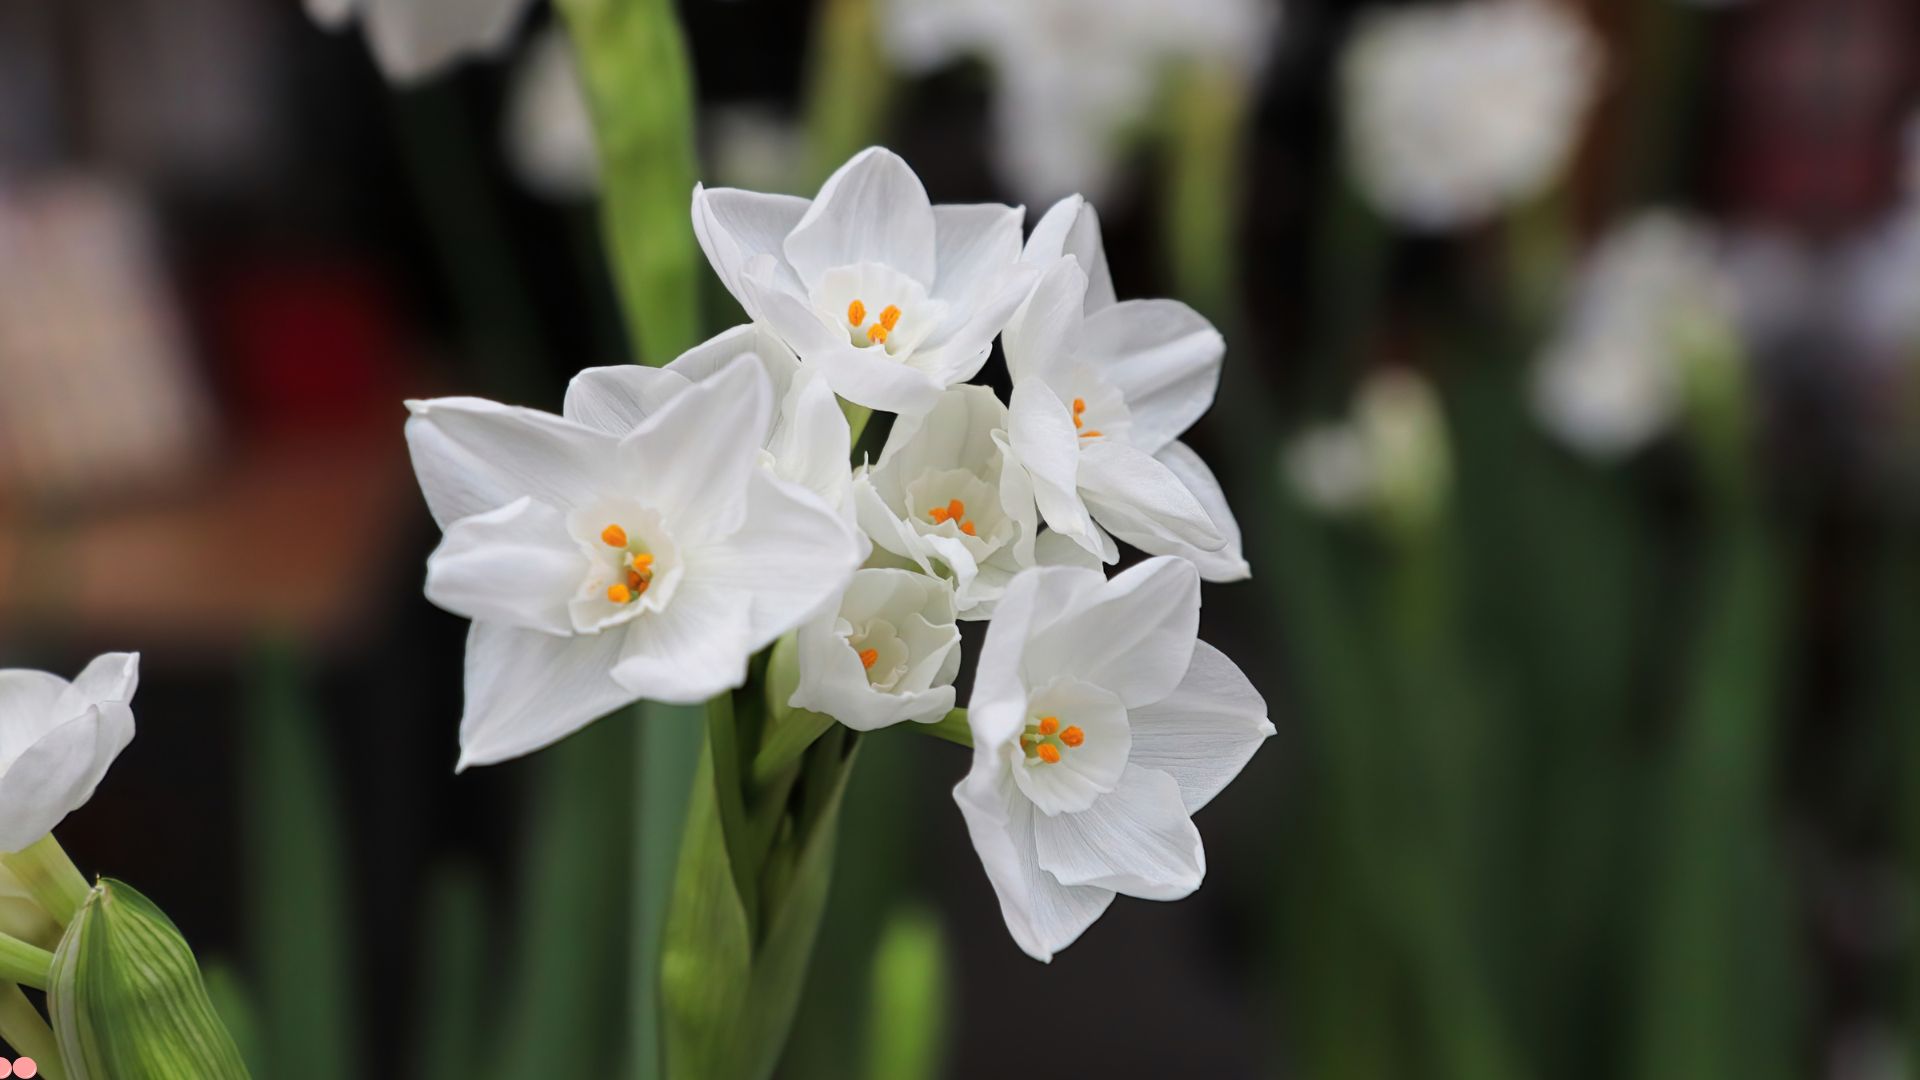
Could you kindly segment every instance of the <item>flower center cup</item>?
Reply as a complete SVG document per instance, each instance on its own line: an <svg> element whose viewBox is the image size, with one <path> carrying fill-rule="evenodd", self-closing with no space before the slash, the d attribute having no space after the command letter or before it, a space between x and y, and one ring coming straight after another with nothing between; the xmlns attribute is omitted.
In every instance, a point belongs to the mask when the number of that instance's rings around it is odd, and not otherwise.
<svg viewBox="0 0 1920 1080"><path fill-rule="evenodd" d="M1074 389L1074 396L1067 398L1072 421L1081 445L1105 438L1126 441L1131 425L1130 413L1123 394L1092 369L1081 364L1064 383Z"/></svg>
<svg viewBox="0 0 1920 1080"><path fill-rule="evenodd" d="M849 645L859 657L870 685L881 692L892 692L910 667L909 648L892 622L882 619L874 619L850 630L847 638Z"/></svg>
<svg viewBox="0 0 1920 1080"><path fill-rule="evenodd" d="M960 538L979 559L1005 542L1005 533L1010 523L1002 511L997 490L972 471L964 469L929 470L906 487L907 511L917 530L923 533Z"/></svg>
<svg viewBox="0 0 1920 1080"><path fill-rule="evenodd" d="M568 607L576 630L583 633L602 631L650 611L664 610L682 573L678 551L656 512L632 502L616 500L578 509L569 515L569 528L587 559L587 575Z"/></svg>
<svg viewBox="0 0 1920 1080"><path fill-rule="evenodd" d="M815 308L834 319L847 334L849 342L856 348L876 351L896 359L906 359L934 331L945 314L945 305L928 297L923 286L887 266L863 263L827 271L810 297Z"/></svg>
<svg viewBox="0 0 1920 1080"><path fill-rule="evenodd" d="M1049 816L1082 811L1116 787L1131 751L1130 728L1124 707L1112 693L1070 677L1061 677L1030 696L1027 723L1010 745L1007 755L1015 783L1036 807Z"/></svg>

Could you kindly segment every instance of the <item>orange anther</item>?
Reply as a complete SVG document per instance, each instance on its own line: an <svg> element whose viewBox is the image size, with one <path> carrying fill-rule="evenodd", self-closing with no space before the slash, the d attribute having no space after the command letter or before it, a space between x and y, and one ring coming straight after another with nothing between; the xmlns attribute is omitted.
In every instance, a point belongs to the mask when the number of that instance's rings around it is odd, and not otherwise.
<svg viewBox="0 0 1920 1080"><path fill-rule="evenodd" d="M1053 716L1044 716L1039 719L1038 726L1039 733L1051 737L1059 728L1058 719Z"/></svg>
<svg viewBox="0 0 1920 1080"><path fill-rule="evenodd" d="M977 535L975 523L969 521L963 521L958 528L965 534L971 536Z"/></svg>
<svg viewBox="0 0 1920 1080"><path fill-rule="evenodd" d="M1058 748L1049 743L1042 743L1036 747L1037 754L1042 761L1048 764L1054 764L1060 762L1061 754Z"/></svg>
<svg viewBox="0 0 1920 1080"><path fill-rule="evenodd" d="M627 588L636 592L643 590L648 581L641 574L634 570L628 569L626 576Z"/></svg>
<svg viewBox="0 0 1920 1080"><path fill-rule="evenodd" d="M1084 418L1080 413L1076 412L1072 417L1073 423L1076 428L1081 428L1084 424Z"/></svg>
<svg viewBox="0 0 1920 1080"><path fill-rule="evenodd" d="M623 527L618 524L608 524L600 535L603 542L609 546L619 548L627 546L629 539L627 534Z"/></svg>
<svg viewBox="0 0 1920 1080"><path fill-rule="evenodd" d="M1087 407L1084 398L1075 397L1072 403L1072 410L1076 415L1084 412Z"/></svg>
<svg viewBox="0 0 1920 1080"><path fill-rule="evenodd" d="M890 332L885 326L877 322L867 329L866 335L870 343L877 345L885 344Z"/></svg>
<svg viewBox="0 0 1920 1080"><path fill-rule="evenodd" d="M1079 438L1094 438L1102 436L1102 432L1096 429L1090 429L1080 431Z"/></svg>
<svg viewBox="0 0 1920 1080"><path fill-rule="evenodd" d="M1079 747L1084 741L1084 731L1077 726L1070 726L1060 733L1060 741L1069 747Z"/></svg>
<svg viewBox="0 0 1920 1080"><path fill-rule="evenodd" d="M631 556L632 569L644 574L650 572L654 561L654 556L649 553L636 553Z"/></svg>
<svg viewBox="0 0 1920 1080"><path fill-rule="evenodd" d="M956 498L951 500L946 509L948 517L955 520L959 520L963 518L965 514L965 503L961 500Z"/></svg>
<svg viewBox="0 0 1920 1080"><path fill-rule="evenodd" d="M877 649L871 648L863 649L858 654L864 669L870 669L874 667L878 660L878 654Z"/></svg>
<svg viewBox="0 0 1920 1080"><path fill-rule="evenodd" d="M864 304L860 299L855 299L849 305L847 314L850 325L857 327L863 324L865 320L866 309Z"/></svg>
<svg viewBox="0 0 1920 1080"><path fill-rule="evenodd" d="M609 601L618 604L625 604L633 598L633 593L626 584L616 583L607 589L607 597Z"/></svg>
<svg viewBox="0 0 1920 1080"><path fill-rule="evenodd" d="M950 516L948 510L943 507L933 507L928 512L930 519L937 524L942 523L948 520Z"/></svg>
<svg viewBox="0 0 1920 1080"><path fill-rule="evenodd" d="M895 305L890 304L882 310L879 316L879 323L890 333L896 326L901 316L901 310Z"/></svg>

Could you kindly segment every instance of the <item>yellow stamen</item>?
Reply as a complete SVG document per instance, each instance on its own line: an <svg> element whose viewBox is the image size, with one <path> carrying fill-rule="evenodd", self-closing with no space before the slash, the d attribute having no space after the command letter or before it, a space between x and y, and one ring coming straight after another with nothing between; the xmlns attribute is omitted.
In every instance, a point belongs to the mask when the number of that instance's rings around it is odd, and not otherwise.
<svg viewBox="0 0 1920 1080"><path fill-rule="evenodd" d="M860 299L855 299L849 305L847 314L850 325L857 327L863 324L865 320L866 309L864 304Z"/></svg>
<svg viewBox="0 0 1920 1080"><path fill-rule="evenodd" d="M877 649L870 648L859 651L859 657L864 668L869 670L873 668L877 662L878 658L878 654Z"/></svg>
<svg viewBox="0 0 1920 1080"><path fill-rule="evenodd" d="M1053 716L1044 716L1039 719L1038 728L1041 735L1052 736L1059 728L1057 717Z"/></svg>
<svg viewBox="0 0 1920 1080"><path fill-rule="evenodd" d="M601 533L601 539L609 546L619 548L626 547L629 541L628 535L622 526L618 524L609 524Z"/></svg>
<svg viewBox="0 0 1920 1080"><path fill-rule="evenodd" d="M1061 759L1061 753L1059 749L1050 743L1041 743L1036 748L1037 755L1042 761L1048 764L1057 764Z"/></svg>
<svg viewBox="0 0 1920 1080"><path fill-rule="evenodd" d="M901 310L895 305L890 304L882 310L879 316L879 323L890 333L896 326L901 316Z"/></svg>
<svg viewBox="0 0 1920 1080"><path fill-rule="evenodd" d="M625 604L633 598L633 593L626 584L616 583L607 589L607 597L609 601L618 604Z"/></svg>
<svg viewBox="0 0 1920 1080"><path fill-rule="evenodd" d="M877 322L866 330L866 335L870 343L877 345L883 345L891 332L883 325Z"/></svg>
<svg viewBox="0 0 1920 1080"><path fill-rule="evenodd" d="M1069 747L1078 747L1082 745L1085 736L1083 730L1077 726L1069 726L1060 733L1060 741Z"/></svg>

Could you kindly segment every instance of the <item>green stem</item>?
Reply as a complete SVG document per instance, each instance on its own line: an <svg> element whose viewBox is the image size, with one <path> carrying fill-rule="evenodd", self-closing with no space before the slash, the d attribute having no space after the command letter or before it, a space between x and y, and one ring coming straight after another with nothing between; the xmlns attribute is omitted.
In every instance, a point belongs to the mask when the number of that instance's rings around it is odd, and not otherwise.
<svg viewBox="0 0 1920 1080"><path fill-rule="evenodd" d="M54 958L51 952L0 932L0 982L17 983L41 990L48 988Z"/></svg>
<svg viewBox="0 0 1920 1080"><path fill-rule="evenodd" d="M84 904L90 889L84 874L76 867L50 832L39 841L16 853L0 855L0 864L13 873L36 901L64 928Z"/></svg>
<svg viewBox="0 0 1920 1080"><path fill-rule="evenodd" d="M39 1067L38 1075L45 1080L66 1080L66 1071L53 1034L46 1021L17 985L0 985L0 1037L19 1055L32 1058Z"/></svg>
<svg viewBox="0 0 1920 1080"><path fill-rule="evenodd" d="M808 178L814 185L824 181L838 166L870 143L884 126L892 99L890 66L874 62L878 40L871 0L827 0L819 6L814 29L814 47L808 60L805 120Z"/></svg>
<svg viewBox="0 0 1920 1080"><path fill-rule="evenodd" d="M956 708L935 724L920 724L902 725L911 728L921 734L944 740L961 746L971 748L973 744L966 708Z"/></svg>

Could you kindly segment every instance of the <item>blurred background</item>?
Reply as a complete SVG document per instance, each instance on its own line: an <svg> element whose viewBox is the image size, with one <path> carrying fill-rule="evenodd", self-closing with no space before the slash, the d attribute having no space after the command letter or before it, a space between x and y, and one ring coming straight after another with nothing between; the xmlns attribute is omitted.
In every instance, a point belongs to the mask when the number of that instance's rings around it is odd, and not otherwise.
<svg viewBox="0 0 1920 1080"><path fill-rule="evenodd" d="M1243 525L1253 581L1207 588L1203 629L1266 693L1279 734L1200 821L1211 875L1181 904L1124 901L1048 967L1014 948L949 795L966 754L905 732L870 737L847 800L834 895L782 1076L1910 1078L1920 1057L1920 83L1920 10L1907 0L1336 2L1332 0L682 0L704 181L807 194L853 149L881 141L907 157L937 201L1095 199L1121 297L1178 296L1214 318L1230 342L1221 401L1189 438L1222 478ZM543 755L455 776L463 623L422 599L423 560L436 539L404 453L402 398L467 392L554 410L572 372L632 358L599 240L593 140L557 12L537 4L476 54L389 82L359 26L322 27L294 0L0 0L0 665L74 673L99 650L142 651L138 738L61 839L82 868L132 881L181 924L260 1077L395 1076L606 1075L619 1063L628 1024L634 732L617 716ZM708 332L742 319L709 277L698 302Z"/></svg>

